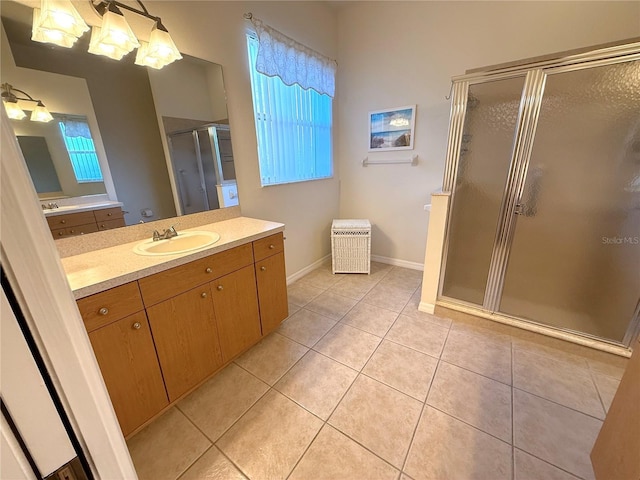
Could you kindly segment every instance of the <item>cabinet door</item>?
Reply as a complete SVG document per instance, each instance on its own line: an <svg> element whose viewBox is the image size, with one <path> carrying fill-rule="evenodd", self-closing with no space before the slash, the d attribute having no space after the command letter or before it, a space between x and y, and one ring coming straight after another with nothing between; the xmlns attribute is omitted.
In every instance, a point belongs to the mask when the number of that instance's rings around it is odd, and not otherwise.
<svg viewBox="0 0 640 480"><path fill-rule="evenodd" d="M170 401L174 401L212 373L223 363L219 344L214 311L211 301L211 290L208 283L148 308L147 312Z"/></svg>
<svg viewBox="0 0 640 480"><path fill-rule="evenodd" d="M144 312L139 312L93 331L89 335L90 340L123 433L126 436L169 404L165 389L149 326Z"/></svg>
<svg viewBox="0 0 640 480"><path fill-rule="evenodd" d="M265 335L277 328L282 321L288 316L288 305L287 296L286 275L284 259L284 253L279 253L255 263L262 333Z"/></svg>
<svg viewBox="0 0 640 480"><path fill-rule="evenodd" d="M254 269L253 264L216 280L211 283L214 300L214 305L223 357L225 362L229 360L258 341L261 335Z"/></svg>

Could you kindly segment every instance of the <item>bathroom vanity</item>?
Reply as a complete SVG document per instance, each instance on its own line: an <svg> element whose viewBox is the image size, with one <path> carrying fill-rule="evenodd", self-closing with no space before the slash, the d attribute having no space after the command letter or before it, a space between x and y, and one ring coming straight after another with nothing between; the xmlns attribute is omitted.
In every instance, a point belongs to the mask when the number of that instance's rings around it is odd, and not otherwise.
<svg viewBox="0 0 640 480"><path fill-rule="evenodd" d="M116 202L111 202L103 205L86 206L71 208L66 207L57 208L45 211L45 216L54 239L63 238L76 235L81 235L125 226L124 213L120 205Z"/></svg>
<svg viewBox="0 0 640 480"><path fill-rule="evenodd" d="M190 253L158 256L143 256L133 253L136 242L70 257L62 260L123 433L128 436L196 388L212 375L277 327L288 315L283 233L284 225L243 217L201 226L197 230L216 231L221 239L213 245Z"/></svg>

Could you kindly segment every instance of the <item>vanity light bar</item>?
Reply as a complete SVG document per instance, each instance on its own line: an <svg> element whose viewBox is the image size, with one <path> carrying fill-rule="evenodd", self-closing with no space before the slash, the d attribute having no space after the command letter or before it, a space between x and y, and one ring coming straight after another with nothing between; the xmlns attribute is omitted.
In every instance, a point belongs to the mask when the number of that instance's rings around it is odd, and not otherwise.
<svg viewBox="0 0 640 480"><path fill-rule="evenodd" d="M96 12L102 16L102 24L92 26L89 53L106 56L119 61L127 54L137 48L136 64L159 69L183 57L180 53L160 18L150 14L141 1L137 0L140 10L114 0L103 0L95 6ZM34 9L33 19L32 40L45 43L50 43L69 48L90 28L69 0L41 0L41 9ZM155 21L148 42L139 42L120 9L124 9Z"/></svg>
<svg viewBox="0 0 640 480"><path fill-rule="evenodd" d="M30 119L32 121L46 123L54 119L53 117L47 109L41 100L35 99L25 92L15 88L11 85L7 83L3 83L0 87L2 90L1 96L9 118L17 120L21 120L26 117L26 114L18 104L18 100L23 101L28 101L36 103L36 105L32 112ZM21 93L28 98L18 97L13 93L15 91Z"/></svg>

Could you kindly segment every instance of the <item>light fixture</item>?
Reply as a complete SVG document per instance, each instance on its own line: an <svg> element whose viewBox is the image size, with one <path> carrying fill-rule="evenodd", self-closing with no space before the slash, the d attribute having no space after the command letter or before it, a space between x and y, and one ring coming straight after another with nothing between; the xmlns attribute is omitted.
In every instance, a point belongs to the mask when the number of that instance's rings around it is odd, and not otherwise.
<svg viewBox="0 0 640 480"><path fill-rule="evenodd" d="M50 112L49 112L41 101L38 101L36 106L32 112L30 119L32 121L46 123L54 119Z"/></svg>
<svg viewBox="0 0 640 480"><path fill-rule="evenodd" d="M176 60L183 58L165 27L158 19L150 35L149 42L142 42L138 50L135 62L136 64L146 66L157 69L160 69Z"/></svg>
<svg viewBox="0 0 640 480"><path fill-rule="evenodd" d="M94 54L107 56L107 57L119 60L125 55L141 45L138 41L125 18L115 2L102 3L98 7L98 12L103 14L101 27L94 26L92 29L89 52Z"/></svg>
<svg viewBox="0 0 640 480"><path fill-rule="evenodd" d="M71 47L80 36L90 28L86 23L69 0L41 0L41 8L34 9L33 15L32 40L44 43L52 43L67 48Z"/></svg>
<svg viewBox="0 0 640 480"><path fill-rule="evenodd" d="M13 119L20 120L26 117L25 113L18 105L17 100L34 102L36 105L32 112L30 119L32 121L45 123L53 120L53 117L42 102L43 101L35 99L25 92L15 88L11 85L7 83L3 83L1 86L2 91L1 95L9 118ZM13 93L14 91L24 94L28 98L18 97Z"/></svg>

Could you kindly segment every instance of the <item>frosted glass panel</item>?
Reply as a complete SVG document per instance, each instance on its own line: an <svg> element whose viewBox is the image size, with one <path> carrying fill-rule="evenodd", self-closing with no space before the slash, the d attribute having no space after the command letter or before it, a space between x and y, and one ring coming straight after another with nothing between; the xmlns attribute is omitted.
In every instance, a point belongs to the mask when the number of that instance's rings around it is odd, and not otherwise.
<svg viewBox="0 0 640 480"><path fill-rule="evenodd" d="M442 294L445 296L481 305L483 301L499 212L512 153L520 100L524 83L524 76L470 86L457 175L449 227L449 240Z"/></svg>
<svg viewBox="0 0 640 480"><path fill-rule="evenodd" d="M638 301L640 285L640 62L636 61L550 75L547 80L522 201L524 214L518 216L504 286L500 311L552 326L565 328L616 341L622 341Z"/></svg>

